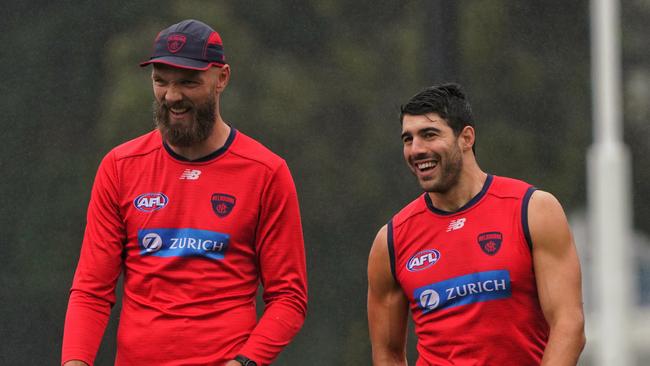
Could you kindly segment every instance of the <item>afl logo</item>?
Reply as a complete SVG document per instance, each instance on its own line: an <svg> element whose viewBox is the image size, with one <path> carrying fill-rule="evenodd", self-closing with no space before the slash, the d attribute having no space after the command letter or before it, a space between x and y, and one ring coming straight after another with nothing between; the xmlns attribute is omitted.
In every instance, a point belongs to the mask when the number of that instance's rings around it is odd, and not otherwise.
<svg viewBox="0 0 650 366"><path fill-rule="evenodd" d="M142 238L141 243L142 246L145 250L147 253L155 252L162 248L162 239L158 234L154 233L149 233Z"/></svg>
<svg viewBox="0 0 650 366"><path fill-rule="evenodd" d="M158 210L163 208L168 204L168 199L166 195L162 193L145 193L138 196L134 201L134 206L139 210L145 212L150 212Z"/></svg>
<svg viewBox="0 0 650 366"><path fill-rule="evenodd" d="M430 249L419 252L411 257L408 261L406 265L407 270L412 271L410 272L420 271L428 268L435 264L440 258L440 252L434 249Z"/></svg>

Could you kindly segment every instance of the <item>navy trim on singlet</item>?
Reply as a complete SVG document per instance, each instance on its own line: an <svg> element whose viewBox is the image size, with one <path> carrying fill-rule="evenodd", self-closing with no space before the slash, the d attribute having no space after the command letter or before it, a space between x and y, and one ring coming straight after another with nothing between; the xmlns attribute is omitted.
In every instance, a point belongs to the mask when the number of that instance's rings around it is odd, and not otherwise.
<svg viewBox="0 0 650 366"><path fill-rule="evenodd" d="M477 203L486 193L493 180L493 175L488 174L485 182L480 192L469 201L465 205L459 209L455 211L450 212L441 210L433 206L433 203L429 195L425 193L424 195L427 207L434 213L440 215L451 215L465 210L471 207Z"/></svg>
<svg viewBox="0 0 650 366"><path fill-rule="evenodd" d="M226 152L232 143L235 137L236 133L236 129L231 127L231 130L227 139L224 145L218 149L211 153L203 157L197 159L191 160L178 154L174 152L168 144L163 140L163 145L165 149L174 159L186 162L190 162L194 163L199 162L206 162L216 158Z"/></svg>
<svg viewBox="0 0 650 366"><path fill-rule="evenodd" d="M522 226L525 238L529 248L532 253L532 240L529 228L528 219L528 206L530 199L536 188L531 186L527 190L522 200L522 210L521 214L522 220Z"/></svg>
<svg viewBox="0 0 650 366"><path fill-rule="evenodd" d="M391 272L395 280L397 281L397 278L395 268L395 254L394 250L393 231L393 227L392 220L390 220L387 225L387 241L389 257Z"/></svg>

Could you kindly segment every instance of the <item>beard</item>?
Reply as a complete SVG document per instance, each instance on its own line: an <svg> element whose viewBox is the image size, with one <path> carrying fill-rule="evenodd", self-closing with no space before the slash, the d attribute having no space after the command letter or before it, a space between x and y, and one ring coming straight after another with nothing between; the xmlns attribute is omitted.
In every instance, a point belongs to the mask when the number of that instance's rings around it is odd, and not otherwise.
<svg viewBox="0 0 650 366"><path fill-rule="evenodd" d="M434 154L434 157L439 163L440 172L438 177L434 177L424 180L417 178L421 187L425 192L436 193L446 193L458 183L463 166L462 154L458 146L454 144L454 148L450 151L445 160L438 154Z"/></svg>
<svg viewBox="0 0 650 366"><path fill-rule="evenodd" d="M160 102L154 99L153 105L154 121L155 125L167 143L175 146L188 147L204 141L210 136L215 126L216 114L216 102L213 98L208 98L207 102L197 105L185 100L169 105L164 101ZM170 108L177 108L181 109L190 107L192 115L190 121L186 122L179 122L172 124L170 120Z"/></svg>

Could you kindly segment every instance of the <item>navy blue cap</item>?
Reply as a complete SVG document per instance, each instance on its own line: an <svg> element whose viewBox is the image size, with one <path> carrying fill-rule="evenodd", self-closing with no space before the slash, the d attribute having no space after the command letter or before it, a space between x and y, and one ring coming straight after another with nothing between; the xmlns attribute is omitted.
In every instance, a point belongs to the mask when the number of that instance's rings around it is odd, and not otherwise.
<svg viewBox="0 0 650 366"><path fill-rule="evenodd" d="M221 38L218 33L209 26L202 22L193 19L189 19L173 25L161 31L156 38L154 42L153 52L148 61L140 63L140 66L146 66L152 63L159 63L181 68L199 70L206 70L213 65L221 67L226 64L224 52Z"/></svg>

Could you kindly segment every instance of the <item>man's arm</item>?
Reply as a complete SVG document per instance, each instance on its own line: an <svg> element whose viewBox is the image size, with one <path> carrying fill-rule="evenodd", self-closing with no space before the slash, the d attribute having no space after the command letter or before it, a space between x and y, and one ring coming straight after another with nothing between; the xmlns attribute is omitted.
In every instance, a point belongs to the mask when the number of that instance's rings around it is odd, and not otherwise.
<svg viewBox="0 0 650 366"><path fill-rule="evenodd" d="M284 162L274 171L263 192L255 245L257 253L260 278L264 289L263 296L265 310L257 325L242 348L236 352L262 365L271 364L281 351L291 342L302 326L306 315L307 299L307 280L304 245L297 194L289 169Z"/></svg>
<svg viewBox="0 0 650 366"><path fill-rule="evenodd" d="M387 229L385 225L378 233L373 243L370 253L368 263L368 315L369 327L372 350L373 366L406 366L407 362L405 353L407 332L408 302L402 290L393 277L390 267L387 240Z"/></svg>
<svg viewBox="0 0 650 366"><path fill-rule="evenodd" d="M122 260L122 246L125 235L116 200L118 195L114 160L112 153L105 157L98 170L93 187L87 215L87 222L79 260L71 289L65 323L62 350L62 363L67 366L93 364L103 334L107 325L111 308L115 302L115 286L121 270Z"/></svg>
<svg viewBox="0 0 650 366"><path fill-rule="evenodd" d="M535 190L529 203L528 218L533 247L533 263L541 308L550 327L550 334L541 365L576 365L581 352L585 344L584 325L584 318L582 304L580 263L570 229L562 207L555 197L549 193Z"/></svg>

